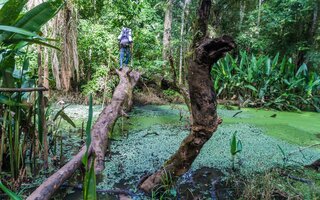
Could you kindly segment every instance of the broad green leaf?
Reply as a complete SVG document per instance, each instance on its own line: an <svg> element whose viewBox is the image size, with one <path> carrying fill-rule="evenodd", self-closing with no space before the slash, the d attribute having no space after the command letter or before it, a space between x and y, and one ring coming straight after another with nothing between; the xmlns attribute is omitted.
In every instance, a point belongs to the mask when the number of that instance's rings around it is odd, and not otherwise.
<svg viewBox="0 0 320 200"><path fill-rule="evenodd" d="M0 11L0 24L3 25L10 25L14 24L14 23L18 17L26 3L29 1L27 0L8 0L3 6Z"/></svg>
<svg viewBox="0 0 320 200"><path fill-rule="evenodd" d="M257 90L254 86L250 85L245 85L244 87L256 92L257 92Z"/></svg>
<svg viewBox="0 0 320 200"><path fill-rule="evenodd" d="M68 106L65 106L59 110L53 118L53 121L57 121L56 120L60 115L60 113L64 111L64 109L68 107L69 106L71 105L66 105Z"/></svg>
<svg viewBox="0 0 320 200"><path fill-rule="evenodd" d="M14 50L18 50L26 46L27 45L33 44L37 44L48 47L53 48L59 51L62 51L57 47L48 43L44 42L45 40L36 39L24 38L20 38L18 39L13 39L5 40L5 43L13 44L17 44L14 49Z"/></svg>
<svg viewBox="0 0 320 200"><path fill-rule="evenodd" d="M19 19L15 25L18 27L23 28L30 31L35 31L35 32L39 31L42 26L55 16L58 11L59 11L63 4L63 0L55 0L51 1L48 1L41 4L35 7L29 11L20 19Z"/></svg>
<svg viewBox="0 0 320 200"><path fill-rule="evenodd" d="M88 150L91 143L91 127L92 123L93 113L92 104L93 106L92 94L90 94L89 99L89 111L87 124L86 129L86 151L84 157L82 158L82 162L87 168L88 156Z"/></svg>
<svg viewBox="0 0 320 200"><path fill-rule="evenodd" d="M61 113L60 111L60 116L67 122L75 128L76 128L76 125L75 124L69 116L63 111Z"/></svg>
<svg viewBox="0 0 320 200"><path fill-rule="evenodd" d="M41 37L36 34L21 28L10 26L0 25L0 30L3 31L15 33L20 34L25 36L34 37ZM0 36L0 41L2 41L1 34Z"/></svg>
<svg viewBox="0 0 320 200"><path fill-rule="evenodd" d="M273 60L272 65L272 69L274 69L278 63L279 55L279 53L277 53Z"/></svg>
<svg viewBox="0 0 320 200"><path fill-rule="evenodd" d="M4 185L3 184L0 179L0 189L1 189L11 198L9 199L16 200L22 200L19 196L10 190Z"/></svg>
<svg viewBox="0 0 320 200"><path fill-rule="evenodd" d="M283 74L285 73L286 67L287 66L286 63L286 57L284 56L281 63L280 68L280 73ZM288 63L289 65L289 62Z"/></svg>
<svg viewBox="0 0 320 200"><path fill-rule="evenodd" d="M63 4L62 0L55 0L51 1L45 2L35 7L22 16L13 26L18 27L27 30L31 32L38 32L42 26L55 16L56 14L62 6ZM21 38L21 36L13 34L8 34L4 36L4 39L16 39Z"/></svg>
<svg viewBox="0 0 320 200"><path fill-rule="evenodd" d="M236 130L233 134L232 139L230 145L230 149L231 155L235 155L237 152L236 153L237 149L237 142L236 135L237 131Z"/></svg>
<svg viewBox="0 0 320 200"><path fill-rule="evenodd" d="M84 196L84 200L95 200L97 199L96 190L96 177L94 169L94 161L92 161L91 164L89 171L86 172L85 176L85 180L84 185L85 183Z"/></svg>
<svg viewBox="0 0 320 200"><path fill-rule="evenodd" d="M241 140L238 140L237 145L237 152L236 150L237 153L242 151L242 144Z"/></svg>
<svg viewBox="0 0 320 200"><path fill-rule="evenodd" d="M88 149L91 143L91 127L92 123L93 113L92 104L93 106L92 98L92 94L90 94L89 99L89 112L87 124L86 129L86 143L87 149Z"/></svg>
<svg viewBox="0 0 320 200"><path fill-rule="evenodd" d="M306 64L304 62L299 68L296 74L296 76L299 76L302 72L305 77L307 74L308 68Z"/></svg>

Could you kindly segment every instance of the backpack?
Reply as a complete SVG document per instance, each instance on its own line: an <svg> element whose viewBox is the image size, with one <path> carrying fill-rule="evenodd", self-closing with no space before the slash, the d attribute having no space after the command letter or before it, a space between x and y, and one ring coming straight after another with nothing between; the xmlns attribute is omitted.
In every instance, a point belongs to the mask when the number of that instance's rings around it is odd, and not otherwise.
<svg viewBox="0 0 320 200"><path fill-rule="evenodd" d="M133 39L132 41L132 33L131 29L127 28L124 27L124 29L123 27L121 33L118 38L121 46L128 46L131 42L132 44Z"/></svg>

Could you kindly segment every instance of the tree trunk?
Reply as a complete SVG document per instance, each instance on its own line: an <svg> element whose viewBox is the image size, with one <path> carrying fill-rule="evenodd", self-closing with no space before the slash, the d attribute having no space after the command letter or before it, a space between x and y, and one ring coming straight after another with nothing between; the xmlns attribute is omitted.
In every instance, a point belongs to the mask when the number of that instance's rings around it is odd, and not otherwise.
<svg viewBox="0 0 320 200"><path fill-rule="evenodd" d="M39 138L42 144L42 149L43 155L42 153L42 158L44 162L43 164L43 168L46 169L48 168L48 148L47 133L45 115L45 103L43 93L43 91L39 91L38 94L39 94L38 99L39 103L38 106L39 112L38 119L39 117L38 130ZM42 57L43 47L39 46L38 47L38 85L39 87L43 87L44 80L43 61Z"/></svg>
<svg viewBox="0 0 320 200"><path fill-rule="evenodd" d="M318 2L316 3L315 3L313 12L311 26L309 32L309 37L312 41L311 44L314 40L314 36L316 35L317 26L319 19L319 9L320 3Z"/></svg>
<svg viewBox="0 0 320 200"><path fill-rule="evenodd" d="M170 49L171 36L172 20L172 8L173 0L168 0L166 5L165 14L164 25L163 42L163 61L169 61ZM163 68L164 73L166 71L165 68L166 65L164 63Z"/></svg>
<svg viewBox="0 0 320 200"><path fill-rule="evenodd" d="M208 20L210 15L211 0L201 0L198 12L198 16L193 43L193 55L191 56L188 71L188 80L191 104L191 111L193 120L191 132L182 142L177 152L166 162L162 168L143 181L139 187L144 191L149 192L154 188L161 183L162 175L169 174L175 178L187 172L203 146L211 137L218 127L221 122L216 113L216 97L213 86L213 81L210 72L213 64L219 60L227 52L231 50L235 47L235 44L230 37L226 36L216 39L210 39L207 35Z"/></svg>
<svg viewBox="0 0 320 200"><path fill-rule="evenodd" d="M257 27L259 27L260 26L261 14L262 0L259 0L258 9L258 14L257 23Z"/></svg>
<svg viewBox="0 0 320 200"><path fill-rule="evenodd" d="M183 6L181 18L181 23L180 40L180 50L179 67L179 85L183 84L182 83L183 66L183 52L184 36L184 32L185 18L185 14L187 7L190 2L190 0L185 0Z"/></svg>
<svg viewBox="0 0 320 200"><path fill-rule="evenodd" d="M88 152L89 156L90 155L95 152L98 171L96 172L101 172L101 169L103 169L103 162L105 150L107 146L108 136L109 132L113 126L119 116L123 115L123 111L128 105L131 106L132 104L132 91L139 78L140 74L135 71L131 71L127 68L125 68L121 71L117 71L120 78L119 86L118 84L113 95L112 101L102 112L99 116L93 127L91 131L92 139L91 145ZM52 175L33 192L26 200L48 200L53 194L81 165L81 160L85 153L87 147L83 147L79 153L71 160L59 170Z"/></svg>
<svg viewBox="0 0 320 200"><path fill-rule="evenodd" d="M84 146L79 153L75 156L66 164L59 170L55 173L52 175L35 190L27 199L28 200L48 200L53 195L56 190L58 190L61 185L80 167L82 163L82 159L85 154L86 150L86 147ZM92 152L92 148L91 147L88 152L90 156Z"/></svg>
<svg viewBox="0 0 320 200"><path fill-rule="evenodd" d="M239 31L241 31L242 26L244 17L245 15L246 2L242 0L240 2L239 18L240 19L239 22Z"/></svg>
<svg viewBox="0 0 320 200"><path fill-rule="evenodd" d="M44 72L43 77L44 75L43 82L43 86L48 89L49 89L49 66L48 68L49 62L49 54L47 46L46 48L45 46L43 54L44 62L43 61ZM46 91L45 90L44 94L46 97L50 97L50 90Z"/></svg>
<svg viewBox="0 0 320 200"><path fill-rule="evenodd" d="M121 71L117 71L120 78L120 82L116 88L112 98L111 104L104 109L97 120L92 129L91 136L92 134L92 146L96 156L95 161L95 171L98 175L104 168L104 161L105 153L107 148L108 140L108 135L112 129L114 124L119 116L122 116L125 112L127 110L132 106L132 91L138 80L140 75L138 72L134 71L130 72L129 68L125 68Z"/></svg>

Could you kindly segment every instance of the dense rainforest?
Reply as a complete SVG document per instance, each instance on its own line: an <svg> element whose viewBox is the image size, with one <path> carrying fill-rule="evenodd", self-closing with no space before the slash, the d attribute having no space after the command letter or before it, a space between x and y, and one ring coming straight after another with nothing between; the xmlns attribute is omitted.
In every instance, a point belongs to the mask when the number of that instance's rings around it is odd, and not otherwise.
<svg viewBox="0 0 320 200"><path fill-rule="evenodd" d="M0 0L0 199L29 200L62 199L74 200L117 199L180 199L184 200L207 199L320 199L320 0L314 0Z"/></svg>

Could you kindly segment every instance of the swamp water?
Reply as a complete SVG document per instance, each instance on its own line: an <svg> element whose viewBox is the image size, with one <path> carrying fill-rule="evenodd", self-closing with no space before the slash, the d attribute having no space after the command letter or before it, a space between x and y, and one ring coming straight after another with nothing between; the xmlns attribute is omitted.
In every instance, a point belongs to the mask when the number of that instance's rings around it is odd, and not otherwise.
<svg viewBox="0 0 320 200"><path fill-rule="evenodd" d="M230 110L218 109L218 115L223 118L224 122L205 145L189 171L177 181L170 193L178 198L185 199L227 199L231 197L227 189L219 186L219 181L228 175L231 167L230 140L233 133L237 130L237 138L241 140L243 145L243 151L237 156L236 167L240 173L247 174L262 172L275 166L284 165L283 153L290 154L285 164L307 164L319 158L320 148L306 148L300 152L301 145L307 146L320 143L320 139L316 138L320 123L312 123L312 120L320 122L320 114L314 113L291 113L268 111L258 111L251 109L245 109L234 117L238 110ZM131 113L129 120L119 119L112 134L111 145L111 151L106 158L105 170L97 179L97 189L113 189L117 188L130 191L135 194L134 199L150 199L141 195L136 187L141 177L159 168L178 148L181 142L189 134L188 113L183 105L161 106L150 105L141 107L135 107ZM65 112L76 121L85 120L87 107L74 105L66 108ZM82 199L81 191L75 191L65 199ZM303 140L295 140L291 139L300 131L309 137ZM118 199L114 196L111 196L101 193L98 199ZM100 111L100 107L94 107L96 118ZM300 127L304 123L308 128ZM290 118L287 123L284 118Z"/></svg>

